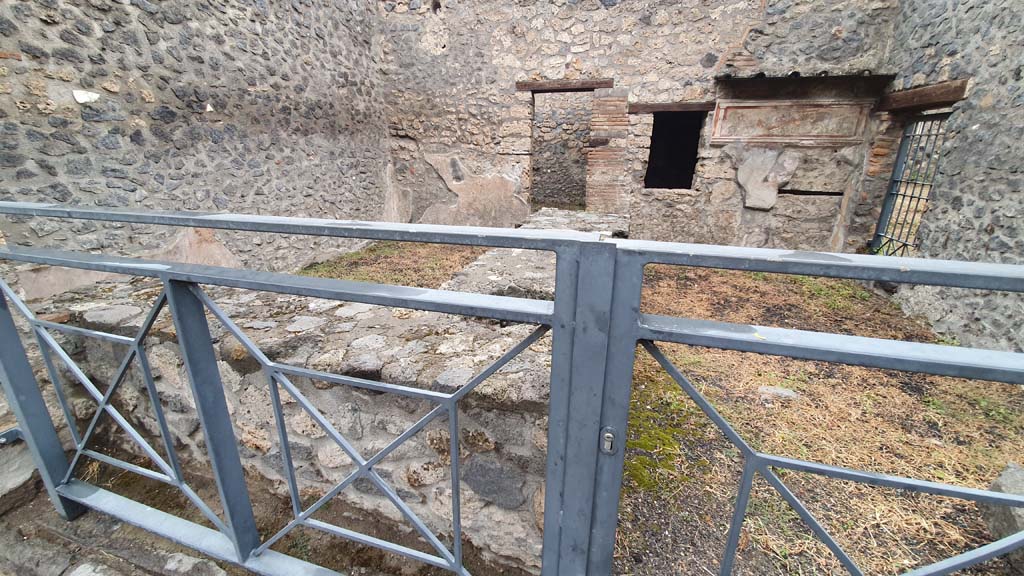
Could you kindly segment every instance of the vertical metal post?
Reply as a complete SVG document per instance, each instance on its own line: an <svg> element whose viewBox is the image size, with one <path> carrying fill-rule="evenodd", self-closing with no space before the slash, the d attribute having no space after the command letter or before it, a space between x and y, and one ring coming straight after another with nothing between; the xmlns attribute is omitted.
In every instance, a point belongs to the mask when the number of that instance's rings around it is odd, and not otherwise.
<svg viewBox="0 0 1024 576"><path fill-rule="evenodd" d="M58 513L66 519L71 520L82 514L86 509L80 505L60 496L56 489L68 470L69 464L35 377L16 327L5 295L0 291L0 383L19 424L20 429L49 496Z"/></svg>
<svg viewBox="0 0 1024 576"><path fill-rule="evenodd" d="M212 469L215 477L224 511L224 519L230 532L227 536L233 541L240 562L245 562L259 543L260 538L256 525L235 437L202 300L192 291L194 284L179 281L163 279L189 381L204 435Z"/></svg>
<svg viewBox="0 0 1024 576"><path fill-rule="evenodd" d="M615 244L596 242L580 244L575 320L572 350L564 472L562 483L561 533L559 545L558 576L586 574L591 532L596 467L601 439L600 418L604 383L605 360L608 350L610 315L616 259Z"/></svg>
<svg viewBox="0 0 1024 576"><path fill-rule="evenodd" d="M559 576L559 548L562 526L562 507L569 405L569 395L572 367L573 328L575 317L579 267L579 249L574 245L560 250L556 254L556 277L552 331L552 354L550 380L547 455L545 486L544 527L542 557L542 576Z"/></svg>
<svg viewBox="0 0 1024 576"><path fill-rule="evenodd" d="M635 255L621 250L617 254L614 278L614 290L610 309L611 321L608 353L606 358L601 415L601 429L611 431L617 439L611 450L601 450L597 464L589 558L587 574L603 575L612 573L614 549L625 454L627 426L637 341L636 329L638 325L645 260Z"/></svg>

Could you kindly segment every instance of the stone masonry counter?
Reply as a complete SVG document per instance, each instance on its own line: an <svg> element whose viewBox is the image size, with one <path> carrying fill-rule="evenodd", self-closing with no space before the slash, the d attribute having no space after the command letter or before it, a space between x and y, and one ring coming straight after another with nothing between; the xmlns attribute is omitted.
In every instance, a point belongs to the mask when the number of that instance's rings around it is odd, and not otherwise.
<svg viewBox="0 0 1024 576"><path fill-rule="evenodd" d="M448 393L455 391L531 333L533 327L436 313L212 287L204 289L242 331L273 361L321 371ZM550 337L544 337L469 394L460 404L462 520L466 541L487 564L512 573L539 573L546 455ZM268 382L258 362L213 316L209 316L219 367L246 470L269 480L280 497L288 497ZM297 388L366 459L379 451L434 407L424 401L302 378L292 378ZM448 422L440 417L373 467L437 534L450 533L451 511ZM160 291L160 284L149 279L107 284L63 295L34 309L37 314L60 322L123 335L134 334ZM203 439L170 316L164 310L146 341L147 355L175 444L189 469L205 461ZM495 249L483 255L444 287L448 289L544 298L554 287L554 258L552 253ZM304 495L318 497L354 470L354 464L287 392L280 392L299 487ZM397 509L367 481L359 480L335 497L357 511L360 517L409 535L414 534ZM59 334L60 342L102 390L122 351L119 344ZM160 433L139 374L133 369L114 401L144 433L155 438ZM544 209L527 225L611 232L625 228L621 218ZM78 385L66 386L76 419L88 421L96 405ZM139 452L128 438L114 429L107 436L120 448ZM64 383L74 382L65 372Z"/></svg>

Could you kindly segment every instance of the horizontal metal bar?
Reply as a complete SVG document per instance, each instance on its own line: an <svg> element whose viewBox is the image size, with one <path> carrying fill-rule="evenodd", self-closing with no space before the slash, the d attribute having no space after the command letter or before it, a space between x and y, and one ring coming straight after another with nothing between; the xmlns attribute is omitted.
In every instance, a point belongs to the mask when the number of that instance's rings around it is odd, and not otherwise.
<svg viewBox="0 0 1024 576"><path fill-rule="evenodd" d="M24 215L85 220L175 226L332 237L503 247L543 250L554 250L568 243L595 241L599 240L599 234L562 230L476 227L394 223L260 215L87 208L56 204L2 201L0 205L0 214Z"/></svg>
<svg viewBox="0 0 1024 576"><path fill-rule="evenodd" d="M375 547L407 557L433 566L449 570L453 567L447 560L440 557L373 537L368 535L314 519L307 519L300 524L337 536L354 541L358 543Z"/></svg>
<svg viewBox="0 0 1024 576"><path fill-rule="evenodd" d="M839 467L813 462L765 454L757 454L762 462L768 466L816 474L832 478L867 484L875 486L899 489L998 505L1024 508L1024 495L1020 495L968 488L946 484Z"/></svg>
<svg viewBox="0 0 1024 576"><path fill-rule="evenodd" d="M535 324L550 324L554 304L550 301L481 294L386 285L211 266L166 262L53 250L15 247L0 251L0 259L10 260L138 276L158 277L181 281L296 295L398 307Z"/></svg>
<svg viewBox="0 0 1024 576"><path fill-rule="evenodd" d="M402 385L373 381L354 377L341 375L273 362L269 362L268 367L272 370L286 374L357 388L389 393L436 402L448 401L451 395L425 389L420 389Z"/></svg>
<svg viewBox="0 0 1024 576"><path fill-rule="evenodd" d="M14 427L0 432L0 446L9 445L24 439L23 435L20 428Z"/></svg>
<svg viewBox="0 0 1024 576"><path fill-rule="evenodd" d="M133 338L63 324L38 319L31 322L36 326L67 333L76 334L81 336L105 340L125 345L134 345Z"/></svg>
<svg viewBox="0 0 1024 576"><path fill-rule="evenodd" d="M341 576L345 575L278 552L268 550L259 556L251 557L244 563L239 563L231 540L223 534L214 530L153 508L78 480L74 480L56 489L64 497L119 519L125 522L217 559L237 564L261 576Z"/></svg>
<svg viewBox="0 0 1024 576"><path fill-rule="evenodd" d="M1018 384L1024 384L1024 354L989 350L881 339L818 332L642 314L637 339L668 342L862 366Z"/></svg>
<svg viewBox="0 0 1024 576"><path fill-rule="evenodd" d="M903 576L942 576L951 574L986 561L1009 553L1024 547L1024 530L981 547L935 563L904 573Z"/></svg>
<svg viewBox="0 0 1024 576"><path fill-rule="evenodd" d="M632 240L613 240L619 248L646 262L715 268L894 282L1018 292L1024 292L1024 266L1005 264L966 262L945 260L815 252Z"/></svg>

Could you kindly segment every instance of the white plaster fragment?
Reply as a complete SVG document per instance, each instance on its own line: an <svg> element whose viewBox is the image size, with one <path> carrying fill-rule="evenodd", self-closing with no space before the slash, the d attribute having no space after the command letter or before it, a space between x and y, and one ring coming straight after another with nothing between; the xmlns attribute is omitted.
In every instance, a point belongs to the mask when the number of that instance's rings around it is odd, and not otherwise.
<svg viewBox="0 0 1024 576"><path fill-rule="evenodd" d="M72 90L72 94L75 101L80 104L92 103L98 100L100 96L100 94L93 92L82 90Z"/></svg>

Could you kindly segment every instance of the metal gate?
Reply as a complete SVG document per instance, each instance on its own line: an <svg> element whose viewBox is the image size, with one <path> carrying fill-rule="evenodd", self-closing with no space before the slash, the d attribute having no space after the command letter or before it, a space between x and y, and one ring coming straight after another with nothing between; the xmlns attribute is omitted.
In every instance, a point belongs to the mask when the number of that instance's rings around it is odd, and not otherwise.
<svg viewBox="0 0 1024 576"><path fill-rule="evenodd" d="M611 574L634 359L637 346L643 346L738 449L746 461L720 574L730 575L754 476L763 475L853 575L862 572L774 471L788 469L878 486L1024 508L1024 497L854 470L754 451L658 348L660 341L879 368L1024 384L1024 354L642 314L640 304L644 266L659 264L1024 292L1024 266L606 239L588 233L355 222L263 216L104 210L32 203L0 202L0 214L326 236L551 250L557 256L555 301L428 290L14 246L0 250L0 259L160 278L165 288L152 309L170 306L218 487L223 518L214 513L187 487L173 454L158 473L88 451L87 435L77 439L72 463L65 457L13 320L13 310L25 316L41 349L60 357L106 413L130 433L132 428L109 402L128 363L138 361L147 370L143 341L148 322L134 339L38 320L5 284L0 295L0 378L54 506L69 520L91 507L210 555L266 575L329 575L337 573L271 549L276 537L260 540L210 340L207 311L230 327L232 322L199 285L215 285L491 318L538 325L534 332L461 389L448 394L330 374L315 373L339 384L426 398L437 405L423 420L446 416L451 430L452 478L459 478L458 401L548 330L553 332L542 568L544 576ZM360 477L375 483L436 549L431 555L314 520L293 502L294 517L284 532L299 524L396 553L463 575L458 482L453 482L453 522L450 548L425 526L373 468L383 456L422 427L414 425L380 453L364 459L289 382L288 375L310 375L309 369L272 362L251 342L244 343L262 365L280 418L279 390L289 392L338 445L359 463L356 472L325 495L328 500ZM109 463L177 486L206 514L216 529L210 529L106 491L75 476L73 462L82 457L107 458ZM49 333L68 329L89 337L120 340L130 348L105 393L78 370ZM909 573L915 576L945 574L1024 547L1024 532ZM288 474L291 464L285 448L281 462Z"/></svg>
<svg viewBox="0 0 1024 576"><path fill-rule="evenodd" d="M918 231L922 217L927 207L938 166L940 150L945 137L945 125L950 113L942 113L916 117L905 127L880 217L871 246L878 254L905 256L914 252L918 246Z"/></svg>

